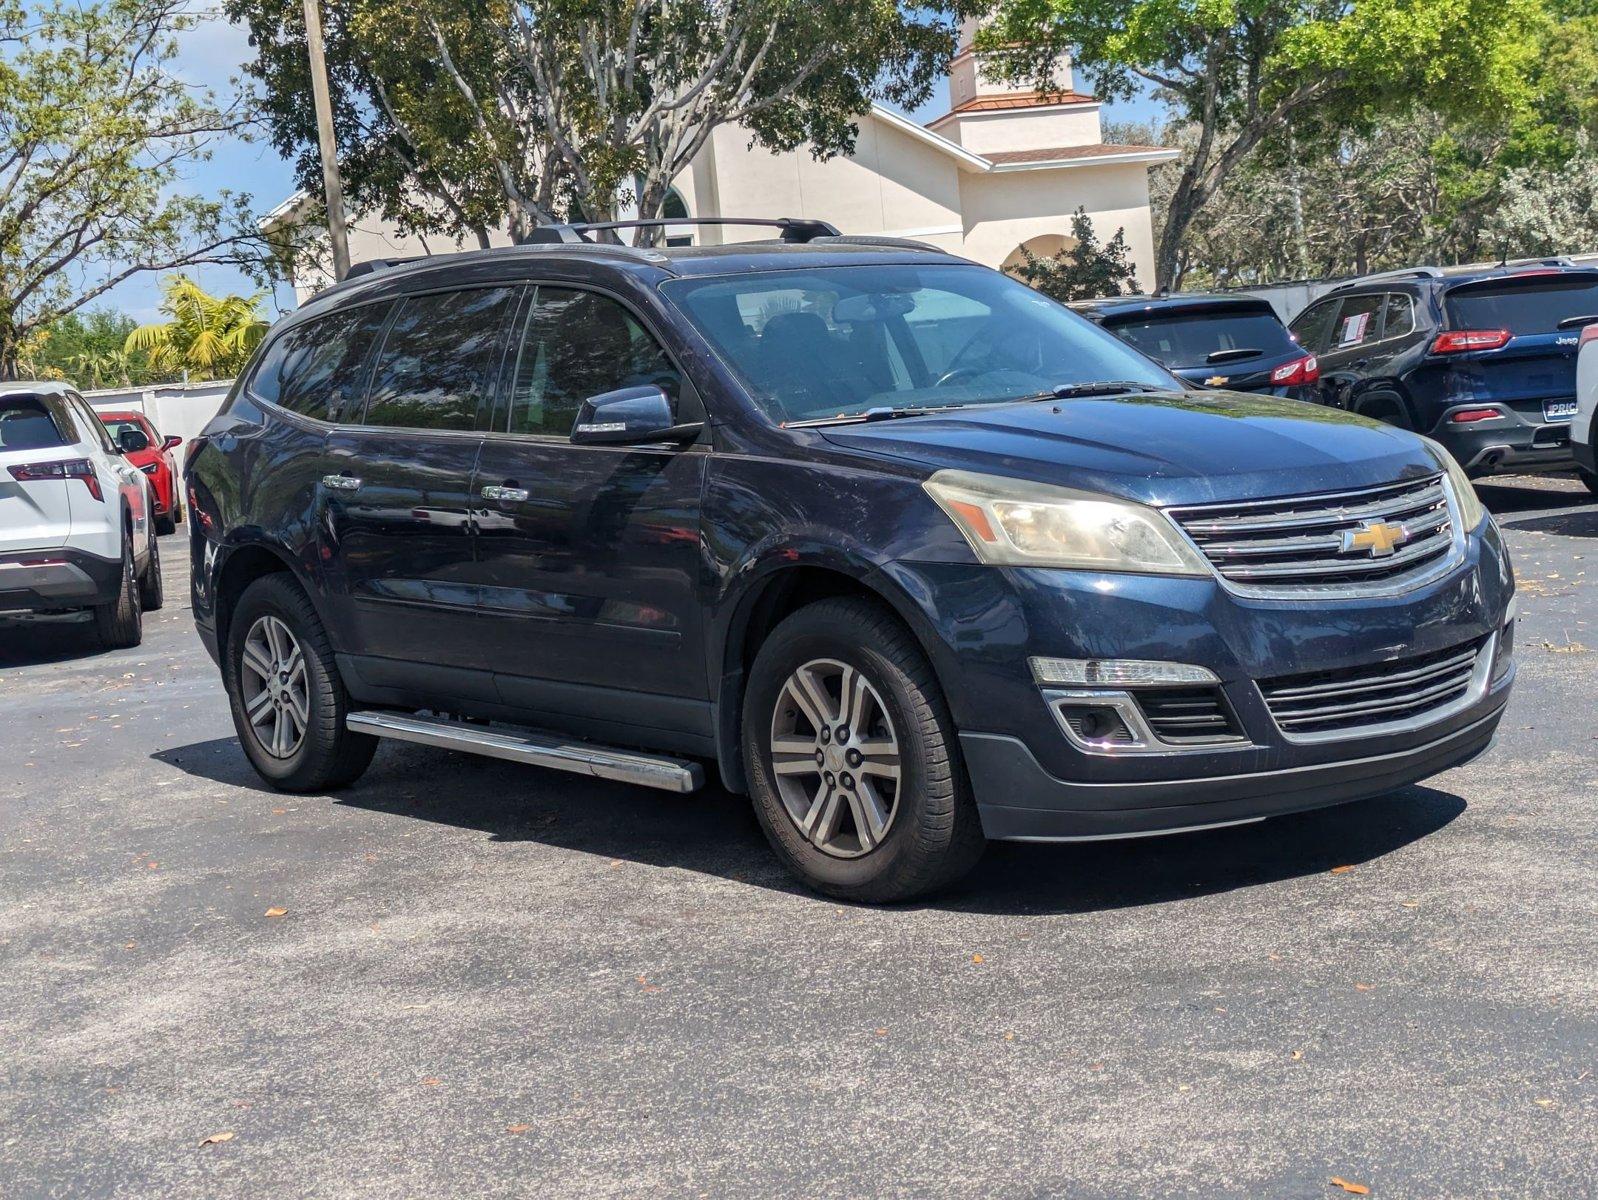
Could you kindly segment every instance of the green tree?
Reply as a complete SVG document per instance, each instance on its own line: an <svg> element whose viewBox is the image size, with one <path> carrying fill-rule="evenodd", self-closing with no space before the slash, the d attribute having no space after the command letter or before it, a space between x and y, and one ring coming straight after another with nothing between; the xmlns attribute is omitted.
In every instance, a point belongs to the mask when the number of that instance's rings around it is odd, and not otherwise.
<svg viewBox="0 0 1598 1200"><path fill-rule="evenodd" d="M194 24L179 0L55 0L25 5L18 0L0 0L0 380L17 377L22 351L42 331L136 274L205 261L254 259L246 240L251 227L244 199L201 199L176 190L184 166L206 156L211 139L238 131L244 116L240 103L220 107L210 93L190 88L171 67L178 34Z"/></svg>
<svg viewBox="0 0 1598 1200"><path fill-rule="evenodd" d="M163 323L140 326L127 335L124 348L127 355L145 354L154 370L181 373L184 379L195 373L204 379L228 379L239 372L270 326L258 308L263 294L212 296L191 279L179 273L164 281L161 309L170 319Z"/></svg>
<svg viewBox="0 0 1598 1200"><path fill-rule="evenodd" d="M1068 301L1134 293L1138 290L1124 228L1119 228L1109 242L1102 245L1084 208L1079 208L1072 218L1072 242L1053 256L1039 257L1022 247L1023 262L1011 270L1016 277L1036 290L1057 300Z"/></svg>
<svg viewBox="0 0 1598 1200"><path fill-rule="evenodd" d="M954 53L953 17L974 10L976 0L834 0L820 5L799 0L468 0L332 0L324 5L327 49L346 184L354 207L378 211L408 231L488 240L489 230L504 227L520 242L537 226L571 213L602 220L633 199L644 216L659 216L671 183L722 125L743 124L762 147L787 150L808 142L820 157L852 149L856 119L876 97L912 108L927 98ZM315 194L319 168L306 69L300 0L227 0L229 15L248 22L259 55L249 69L263 85L272 140L282 154L295 159L300 185Z"/></svg>
<svg viewBox="0 0 1598 1200"><path fill-rule="evenodd" d="M1524 101L1532 30L1540 11L1536 0L1232 0L1002 0L997 16L980 37L1004 75L1048 82L1059 54L1069 50L1103 96L1123 98L1150 84L1170 97L1196 134L1174 188L1156 251L1158 283L1177 287L1182 244L1199 212L1226 189L1236 170L1265 139L1293 130L1296 140L1332 142L1369 125L1374 117L1424 103L1444 113L1463 113L1479 118L1508 114Z"/></svg>

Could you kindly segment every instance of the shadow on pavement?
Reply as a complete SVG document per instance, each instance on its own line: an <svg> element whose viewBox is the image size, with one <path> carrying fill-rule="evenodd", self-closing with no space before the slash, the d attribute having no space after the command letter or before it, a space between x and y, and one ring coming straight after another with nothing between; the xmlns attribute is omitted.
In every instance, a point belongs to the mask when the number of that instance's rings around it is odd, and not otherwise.
<svg viewBox="0 0 1598 1200"><path fill-rule="evenodd" d="M1427 787L1411 787L1384 797L1237 827L1176 836L1058 845L995 843L974 872L954 888L919 905L936 909L1015 915L1096 911L1171 902L1328 871L1335 866L1369 862L1442 829L1467 809L1460 796ZM780 867L757 827L748 800L711 785L689 796L677 796L422 747L384 746L365 778L328 799L341 805L480 831L501 842L530 841L615 859L691 871L798 895L810 894ZM153 757L200 778L275 795L254 773L234 739L218 739L159 751Z"/></svg>
<svg viewBox="0 0 1598 1200"><path fill-rule="evenodd" d="M1475 485L1479 497L1490 512L1497 517L1535 510L1578 508L1593 505L1598 499L1580 482L1551 475L1535 483L1500 483L1487 479L1477 479Z"/></svg>
<svg viewBox="0 0 1598 1200"><path fill-rule="evenodd" d="M1585 508L1513 520L1501 520L1502 527L1509 530L1589 538L1598 537L1598 500L1592 505Z"/></svg>
<svg viewBox="0 0 1598 1200"><path fill-rule="evenodd" d="M105 652L95 633L92 617L85 613L0 616L0 669L48 664L82 658Z"/></svg>

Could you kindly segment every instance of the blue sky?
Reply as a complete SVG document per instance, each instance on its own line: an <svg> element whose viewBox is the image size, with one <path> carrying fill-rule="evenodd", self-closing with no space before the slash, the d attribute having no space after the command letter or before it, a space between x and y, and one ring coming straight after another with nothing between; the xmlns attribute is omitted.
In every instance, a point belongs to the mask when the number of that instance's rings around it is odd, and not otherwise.
<svg viewBox="0 0 1598 1200"><path fill-rule="evenodd" d="M178 186L205 196L225 190L252 195L255 212L264 214L293 191L291 168L265 143L231 139L217 143L209 160L194 164L185 172ZM230 95L251 53L245 29L213 15L183 37L175 69L190 83L213 88L221 96ZM156 320L160 277L146 274L127 281L97 303L124 309L141 322ZM254 291L256 286L238 270L205 264L191 271L210 291ZM1102 112L1106 120L1147 120L1157 111L1154 102L1140 99L1129 104L1107 104ZM947 108L947 96L941 86L929 103L912 115L924 122ZM275 314L293 306L292 291L282 287L270 302ZM1077 87L1086 86L1079 77Z"/></svg>

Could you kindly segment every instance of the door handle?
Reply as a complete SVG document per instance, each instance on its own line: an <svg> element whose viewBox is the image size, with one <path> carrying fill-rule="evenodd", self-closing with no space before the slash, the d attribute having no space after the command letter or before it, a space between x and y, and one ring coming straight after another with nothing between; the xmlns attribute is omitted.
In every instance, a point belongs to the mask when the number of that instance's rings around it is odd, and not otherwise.
<svg viewBox="0 0 1598 1200"><path fill-rule="evenodd" d="M529 497L529 490L518 487L505 485L489 485L483 487L480 494L484 499L517 502L526 501Z"/></svg>
<svg viewBox="0 0 1598 1200"><path fill-rule="evenodd" d="M352 492L358 490L362 485L362 479L346 474L330 474L324 476L321 481L323 486L331 490Z"/></svg>

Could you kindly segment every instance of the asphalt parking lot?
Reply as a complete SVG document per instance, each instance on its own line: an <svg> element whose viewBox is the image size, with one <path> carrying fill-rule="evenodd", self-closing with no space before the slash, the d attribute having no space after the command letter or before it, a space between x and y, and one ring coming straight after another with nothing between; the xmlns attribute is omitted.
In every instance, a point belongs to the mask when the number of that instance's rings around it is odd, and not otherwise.
<svg viewBox="0 0 1598 1200"><path fill-rule="evenodd" d="M1505 480L1480 489L1506 530L1520 575L1520 685L1497 747L1480 761L1389 797L1263 824L1165 839L1071 846L996 846L958 891L910 908L846 908L797 889L772 861L744 801L714 790L679 798L391 742L359 785L335 796L284 797L259 784L235 743L218 677L191 630L182 535L165 541L169 608L149 616L142 648L102 654L70 620L0 620L0 1196L705 1196L1314 1197L1343 1195L1335 1176L1380 1197L1593 1196L1598 1169L1598 507L1573 479Z"/></svg>

